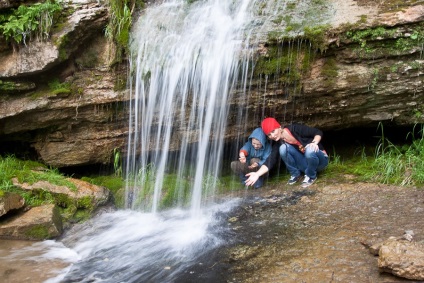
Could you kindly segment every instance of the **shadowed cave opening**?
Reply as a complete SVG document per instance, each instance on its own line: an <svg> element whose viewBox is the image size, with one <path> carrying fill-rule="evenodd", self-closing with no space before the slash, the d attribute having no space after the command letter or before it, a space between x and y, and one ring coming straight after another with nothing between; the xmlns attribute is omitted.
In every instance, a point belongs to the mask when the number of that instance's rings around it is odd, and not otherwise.
<svg viewBox="0 0 424 283"><path fill-rule="evenodd" d="M396 126L387 124L382 129L377 125L335 130L323 130L324 134L323 143L329 155L337 155L344 159L349 159L365 149L368 155L372 155L375 148L381 140L382 136L394 144L399 145L406 144L410 144L414 138L417 139L421 137L422 133L420 132L421 128L417 126ZM2 156L13 155L20 159L40 161L37 153L28 140L17 140L13 138L9 139L5 138L0 143L0 153ZM106 175L114 173L114 167L112 163L110 164L92 164L59 168L63 174L77 178L92 175ZM238 151L247 140L248 132L244 137L242 136L239 141L227 142L224 147L222 165L222 174L231 174L230 166L230 162L237 159L238 155ZM275 174L282 170L280 165L280 168L273 170ZM177 153L171 155L177 156Z"/></svg>

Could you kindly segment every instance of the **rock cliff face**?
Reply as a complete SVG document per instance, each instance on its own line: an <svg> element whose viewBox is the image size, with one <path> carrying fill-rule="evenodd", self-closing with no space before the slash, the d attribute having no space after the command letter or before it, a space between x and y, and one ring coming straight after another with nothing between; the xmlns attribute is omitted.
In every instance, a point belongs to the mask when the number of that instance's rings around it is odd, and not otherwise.
<svg viewBox="0 0 424 283"><path fill-rule="evenodd" d="M113 48L107 41L104 35L104 29L108 22L108 9L97 2L88 1L71 4L64 9L68 16L60 26L54 28L50 40L39 41L33 40L14 49L7 45L3 37L0 41L0 56L2 63L0 67L0 128L1 146L4 152L28 152L25 154L35 154L44 162L53 166L60 167L110 162L114 148L121 148L125 142L127 117L123 105L126 100L125 82L126 70L125 63L111 68Z"/></svg>
<svg viewBox="0 0 424 283"><path fill-rule="evenodd" d="M301 40L284 41L271 39L263 44L258 52L258 61L248 98L236 92L231 102L231 107L243 107L247 114L247 124L238 122L236 116L232 114L228 117L229 127L226 137L229 141L234 141L239 133L256 127L264 116L274 116L283 122L298 121L327 130L374 126L381 121L399 125L413 125L424 121L423 97L424 93L423 81L424 7L419 1L358 1L332 0L327 2L334 11L330 23L322 33L314 33ZM127 114L125 105L129 98L125 89L127 69L125 63L111 66L113 48L106 40L103 32L108 20L108 9L97 2L79 2L68 6L65 22L54 29L50 39L46 41L34 40L18 47L9 45L4 38L0 38L0 145L2 152L22 152L26 150L35 154L45 163L53 166L60 167L111 163L114 148L124 150L127 131ZM275 51L290 48L295 44L301 50L297 55L298 70L288 70L281 67L284 58ZM67 90L59 90L51 85L55 81L67 86ZM0 3L0 11L12 6L7 0ZM274 62L280 62L280 68L275 68Z"/></svg>

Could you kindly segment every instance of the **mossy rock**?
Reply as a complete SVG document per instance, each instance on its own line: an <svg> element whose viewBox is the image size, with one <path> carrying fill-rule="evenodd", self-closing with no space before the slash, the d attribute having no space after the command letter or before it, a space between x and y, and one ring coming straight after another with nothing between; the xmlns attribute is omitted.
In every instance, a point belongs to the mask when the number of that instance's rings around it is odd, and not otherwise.
<svg viewBox="0 0 424 283"><path fill-rule="evenodd" d="M23 93L31 91L35 89L37 85L33 82L26 82L22 81L18 82L12 81L8 81L0 80L0 95L3 94L12 94Z"/></svg>

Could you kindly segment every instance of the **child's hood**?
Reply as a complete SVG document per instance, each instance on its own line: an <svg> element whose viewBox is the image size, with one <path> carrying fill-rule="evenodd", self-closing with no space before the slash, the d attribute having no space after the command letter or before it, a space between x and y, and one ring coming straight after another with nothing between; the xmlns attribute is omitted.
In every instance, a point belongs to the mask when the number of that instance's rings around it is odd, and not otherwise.
<svg viewBox="0 0 424 283"><path fill-rule="evenodd" d="M267 139L265 133L264 134L263 130L259 127L252 132L248 139L250 143L252 140L252 138L254 138L260 141L262 145L262 147L266 147L265 146L267 142Z"/></svg>

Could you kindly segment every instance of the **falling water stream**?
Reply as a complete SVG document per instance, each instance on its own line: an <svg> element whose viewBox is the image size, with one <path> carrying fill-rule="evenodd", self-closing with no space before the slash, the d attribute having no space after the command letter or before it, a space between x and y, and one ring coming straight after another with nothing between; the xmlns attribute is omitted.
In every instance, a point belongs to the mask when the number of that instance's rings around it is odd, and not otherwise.
<svg viewBox="0 0 424 283"><path fill-rule="evenodd" d="M254 52L259 42L265 38L269 29L286 30L281 18L291 1L231 0L215 0L193 1L170 0L153 4L144 10L135 23L131 38L130 75L129 83L131 96L129 124L126 196L126 210L103 212L86 223L77 225L59 241L46 241L32 245L22 251L35 254L32 259L39 262L62 261L65 267L51 267L48 282L172 282L203 254L221 245L227 231L217 214L230 210L238 204L236 199L218 202L213 197L222 165L223 144L229 110L229 103L236 87L240 96L248 99ZM301 9L309 6L311 1L305 0L297 3L297 16L292 14L291 24L309 15ZM173 209L163 210L164 199L172 199ZM177 177L171 186L166 178L170 173ZM9 258L13 260L18 255L13 251ZM244 117L238 117L237 121L243 121Z"/></svg>

